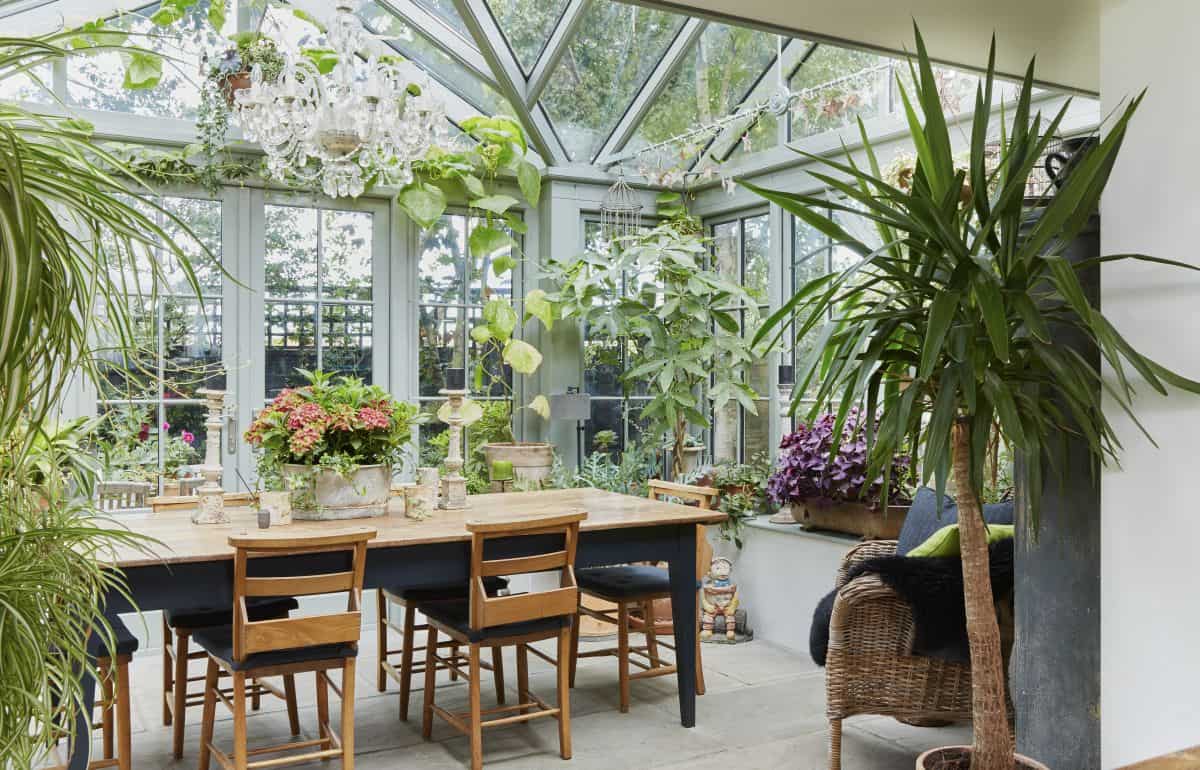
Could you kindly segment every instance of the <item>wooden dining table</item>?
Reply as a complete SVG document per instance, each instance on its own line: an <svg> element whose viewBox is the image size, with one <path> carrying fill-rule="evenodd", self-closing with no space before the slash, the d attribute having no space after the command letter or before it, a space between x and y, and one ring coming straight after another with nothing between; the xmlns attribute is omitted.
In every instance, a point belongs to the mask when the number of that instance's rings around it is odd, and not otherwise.
<svg viewBox="0 0 1200 770"><path fill-rule="evenodd" d="M404 517L399 499L393 500L387 515L377 518L295 523L271 529L281 534L300 535L368 527L378 531L368 548L364 587L429 587L468 582L470 538L465 526L468 521L501 521L581 511L589 514L582 524L577 553L577 568L647 561L668 564L677 660L677 678L681 725L691 728L695 723L697 525L721 523L727 516L721 512L588 488L469 496L466 510L436 510L424 521ZM187 510L121 516L119 521L131 531L159 541L142 549L127 547L115 553L115 565L123 570L132 604L117 590L108 597L108 610L122 612L232 605L234 550L227 538L258 528L253 510L233 507L228 524L194 525ZM69 766L73 770L86 770L91 745L89 740L76 741ZM312 565L297 563L320 556L289 556L287 565L276 565L283 575ZM85 674L83 685L88 712L94 699L94 680ZM76 735L87 735L80 724Z"/></svg>

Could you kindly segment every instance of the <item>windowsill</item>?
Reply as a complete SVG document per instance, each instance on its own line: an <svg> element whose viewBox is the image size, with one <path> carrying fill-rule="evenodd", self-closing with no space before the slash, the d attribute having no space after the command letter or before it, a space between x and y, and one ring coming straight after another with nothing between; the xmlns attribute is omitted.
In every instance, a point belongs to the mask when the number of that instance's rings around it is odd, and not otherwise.
<svg viewBox="0 0 1200 770"><path fill-rule="evenodd" d="M760 515L746 521L745 526L753 529L762 530L773 533L823 541L841 546L850 546L861 542L861 538L853 535L823 531L813 531L805 530L798 524L776 524L769 521L770 515Z"/></svg>

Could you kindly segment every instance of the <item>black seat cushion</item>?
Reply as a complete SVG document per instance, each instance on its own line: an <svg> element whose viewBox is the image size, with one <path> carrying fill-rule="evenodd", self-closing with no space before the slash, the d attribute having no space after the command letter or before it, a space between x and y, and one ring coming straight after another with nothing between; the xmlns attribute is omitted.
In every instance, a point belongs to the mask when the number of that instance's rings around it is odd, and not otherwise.
<svg viewBox="0 0 1200 770"><path fill-rule="evenodd" d="M251 654L242 661L235 661L233 654L233 629L231 625L204 627L193 634L194 641L210 655L228 663L233 670L249 670L272 666L351 657L357 657L357 645L348 643L319 645Z"/></svg>
<svg viewBox="0 0 1200 770"><path fill-rule="evenodd" d="M640 565L589 568L576 570L577 581L581 590L621 599L633 599L638 597L670 593L669 571L659 567Z"/></svg>
<svg viewBox="0 0 1200 770"><path fill-rule="evenodd" d="M137 639L122 620L114 614L105 616L112 630L116 648L115 652L108 649L107 640L97 633L92 633L88 639L87 653L94 658L132 655L138 648L139 644Z"/></svg>
<svg viewBox="0 0 1200 770"><path fill-rule="evenodd" d="M232 607L201 607L203 608L171 609L164 611L167 624L173 628L192 630L211 626L228 625L232 619ZM282 618L299 606L297 600L291 597L258 597L248 599L247 604L249 621L257 621Z"/></svg>
<svg viewBox="0 0 1200 770"><path fill-rule="evenodd" d="M397 601L412 602L435 601L453 599L464 599L469 597L469 583L417 588L402 586L386 587L382 589L385 594ZM508 579L501 577L484 577L485 590L489 596L493 596L509 586Z"/></svg>
<svg viewBox="0 0 1200 770"><path fill-rule="evenodd" d="M438 622L456 631L464 636L471 642L479 642L515 636L521 636L543 632L556 633L569 624L570 616L560 616L490 627L483 629L471 629L469 621L469 601L465 599L446 600L423 602L418 605L418 609L428 618Z"/></svg>
<svg viewBox="0 0 1200 770"><path fill-rule="evenodd" d="M910 507L898 537L896 555L903 556L926 541L935 531L949 524L958 523L958 513L956 504L949 498L944 498L940 507L937 503L937 493L928 487L923 487L918 490ZM1014 503L1010 500L983 506L983 517L988 524L1014 524Z"/></svg>

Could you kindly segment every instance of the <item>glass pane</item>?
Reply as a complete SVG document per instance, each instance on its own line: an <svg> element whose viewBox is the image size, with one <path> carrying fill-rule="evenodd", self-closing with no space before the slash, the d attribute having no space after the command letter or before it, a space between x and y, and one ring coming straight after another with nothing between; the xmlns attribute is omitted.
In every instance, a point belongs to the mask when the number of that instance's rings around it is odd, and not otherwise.
<svg viewBox="0 0 1200 770"><path fill-rule="evenodd" d="M770 258L770 232L768 215L764 214L743 220L744 228L744 271L742 281L744 286L754 299L762 304L768 301Z"/></svg>
<svg viewBox="0 0 1200 770"><path fill-rule="evenodd" d="M421 467L439 467L447 456L448 438L447 431L449 426L436 418L436 413L444 401L440 400L422 402L421 407L423 413L430 415L427 422L419 426L419 462Z"/></svg>
<svg viewBox="0 0 1200 770"><path fill-rule="evenodd" d="M713 225L712 233L713 241L712 245L716 269L721 276L732 281L740 281L740 252L739 243L740 233L739 220Z"/></svg>
<svg viewBox="0 0 1200 770"><path fill-rule="evenodd" d="M102 419L100 430L100 448L104 479L111 480L147 481L155 478L158 467L158 420L156 407L151 404L100 404L98 414Z"/></svg>
<svg viewBox="0 0 1200 770"><path fill-rule="evenodd" d="M799 101L792 107L792 138L796 139L849 125L859 118L867 119L888 112L892 60L876 54L821 44L814 53L799 69L789 84L792 91L802 91Z"/></svg>
<svg viewBox="0 0 1200 770"><path fill-rule="evenodd" d="M198 397L197 390L207 387L218 387L224 380L221 355L222 334L221 301L214 299L199 303L187 297L162 299L163 398L170 399Z"/></svg>
<svg viewBox="0 0 1200 770"><path fill-rule="evenodd" d="M472 394L477 396L506 397L511 390L513 373L511 368L503 363L501 350L492 342L481 345L468 337L468 369L467 373L468 387ZM482 311L472 307L469 311L468 329L482 323Z"/></svg>
<svg viewBox="0 0 1200 770"><path fill-rule="evenodd" d="M391 47L413 62L444 86L464 99L480 111L490 115L513 114L512 108L503 96L432 42L424 33L375 2L368 2L357 12L365 25ZM472 46L465 38L452 41L455 45ZM455 29L463 29L460 21Z"/></svg>
<svg viewBox="0 0 1200 770"><path fill-rule="evenodd" d="M625 368L621 353L621 341L590 336L584 343L583 360L584 372L584 387L586 392L594 396L623 396L621 377Z"/></svg>
<svg viewBox="0 0 1200 770"><path fill-rule="evenodd" d="M771 447L770 436L770 358L759 357L748 366L745 379L758 396L755 400L756 414L742 408L743 434L743 458L750 461L756 454L768 453ZM760 307L760 316L765 316L770 309ZM745 332L748 336L754 330L746 328Z"/></svg>
<svg viewBox="0 0 1200 770"><path fill-rule="evenodd" d="M188 257L196 278L205 294L221 294L223 278L219 265L222 257L221 223L222 210L220 201L173 197L162 200L162 208L185 223L191 234L164 216L163 228ZM168 258L165 265L169 292L187 295L195 293L184 272L174 260Z"/></svg>
<svg viewBox="0 0 1200 770"><path fill-rule="evenodd" d="M101 399L125 399L158 398L158 315L155 301L148 295L127 297L128 309L131 321L130 338L124 340L116 329L105 326L102 319L96 353L101 379L99 395Z"/></svg>
<svg viewBox="0 0 1200 770"><path fill-rule="evenodd" d="M487 4L525 73L530 73L567 4L567 0L487 0Z"/></svg>
<svg viewBox="0 0 1200 770"><path fill-rule="evenodd" d="M466 266L466 218L460 215L444 215L432 228L423 232L419 249L419 279L421 287L421 302L432 303L462 304L465 300L464 289Z"/></svg>
<svg viewBox="0 0 1200 770"><path fill-rule="evenodd" d="M591 419L585 424L584 447L586 455L600 450L595 439L596 434L606 430L612 432L615 436L607 448L608 453L613 456L617 455L624 446L624 402L619 399L592 399L591 404Z"/></svg>
<svg viewBox="0 0 1200 770"><path fill-rule="evenodd" d="M444 371L445 367L464 368L464 343L466 332L463 310L459 308L436 306L432 307L422 306L420 310L419 341L419 395L424 396L436 396L445 386Z"/></svg>
<svg viewBox="0 0 1200 770"><path fill-rule="evenodd" d="M372 362L373 338L373 306L369 304L333 304L323 303L321 307L322 338L321 343L321 369L326 372L358 377L368 384L372 382L373 369Z"/></svg>
<svg viewBox="0 0 1200 770"><path fill-rule="evenodd" d="M207 409L204 404L168 404L164 410L164 421L160 431L159 438L163 446L162 466L166 475L174 477L182 475L189 475L187 466L197 465L204 461L207 442L205 423Z"/></svg>
<svg viewBox="0 0 1200 770"><path fill-rule="evenodd" d="M623 111L643 84L674 38L683 22L683 17L638 6L612 2L591 4L581 24L581 32L573 38L564 57L551 77L541 101L555 124L555 128L572 161L589 162L620 118Z"/></svg>
<svg viewBox="0 0 1200 770"><path fill-rule="evenodd" d="M775 57L777 36L759 31L711 22L696 45L686 56L680 67L655 102L637 130L629 149L636 149L677 135L699 124L708 123L737 111L750 89Z"/></svg>
<svg viewBox="0 0 1200 770"><path fill-rule="evenodd" d="M417 0L418 4L422 6L439 17L455 30L466 30L466 25L454 4L453 0Z"/></svg>
<svg viewBox="0 0 1200 770"><path fill-rule="evenodd" d="M372 248L373 242L372 215L368 213L326 210L322 212L322 277L321 298L368 300L372 299Z"/></svg>
<svg viewBox="0 0 1200 770"><path fill-rule="evenodd" d="M28 72L10 76L0 79L0 99L46 104L54 101L53 97L49 90L51 87L52 69L50 65L39 65Z"/></svg>
<svg viewBox="0 0 1200 770"><path fill-rule="evenodd" d="M315 298L317 290L318 254L318 213L316 209L274 205L266 205L265 210L265 293L266 297L289 298Z"/></svg>
<svg viewBox="0 0 1200 770"><path fill-rule="evenodd" d="M471 274L468 303L482 305L494 297L512 298L513 267L497 277L492 267L498 258L505 257L518 258L510 245L488 254L471 254L469 262ZM502 230L519 243L519 236L506 226L500 226ZM479 225L479 220L472 220L470 227L474 228Z"/></svg>
<svg viewBox="0 0 1200 770"><path fill-rule="evenodd" d="M852 236L870 247L876 247L883 244L873 221L862 216L842 211L833 211L833 220ZM834 272L840 272L845 270L861 261L860 255L848 247L834 244L832 248L832 268ZM859 210L866 210L863 206L850 199L843 199L838 202Z"/></svg>
<svg viewBox="0 0 1200 770"><path fill-rule="evenodd" d="M807 283L812 280L826 274L828 254L828 238L821 232L799 219L793 217L794 248L793 261L793 289L798 290Z"/></svg>
<svg viewBox="0 0 1200 770"><path fill-rule="evenodd" d="M308 302L267 300L264 304L266 338L265 342L266 398L273 398L284 388L303 384L303 377L295 371L299 368L310 370L317 368L316 327L316 303Z"/></svg>
<svg viewBox="0 0 1200 770"><path fill-rule="evenodd" d="M202 51L207 47L217 47L219 39L207 20L208 2L198 2L186 11L184 18L167 30L152 23L148 18L159 6L153 5L113 20L109 25L132 33L126 44L156 51L164 56L161 81L154 88L133 91L123 87L126 67L122 54L114 51L91 56L68 58L68 99L76 105L88 108L132 113L141 115L194 120L200 102L199 87Z"/></svg>

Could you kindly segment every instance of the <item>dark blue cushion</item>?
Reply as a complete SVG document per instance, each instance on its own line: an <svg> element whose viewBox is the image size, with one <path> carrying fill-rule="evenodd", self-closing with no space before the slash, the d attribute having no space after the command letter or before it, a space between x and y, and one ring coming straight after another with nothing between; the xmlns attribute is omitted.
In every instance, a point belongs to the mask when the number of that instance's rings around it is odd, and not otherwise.
<svg viewBox="0 0 1200 770"><path fill-rule="evenodd" d="M418 604L418 609L428 618L436 621L456 631L472 642L479 642L515 636L521 636L545 632L549 634L556 633L569 624L571 616L566 615L508 624L481 629L471 629L469 621L469 601L464 599L446 600L425 602Z"/></svg>
<svg viewBox="0 0 1200 770"><path fill-rule="evenodd" d="M173 628L192 630L212 626L227 625L232 621L232 607L215 608L211 607L180 609L170 609L164 611L167 624ZM290 597L255 597L247 600L248 617L252 621L275 619L286 617L289 612L298 608L297 599Z"/></svg>
<svg viewBox="0 0 1200 770"><path fill-rule="evenodd" d="M634 599L645 596L670 594L669 574L667 569L652 566L638 565L621 566L580 569L576 571L577 582L581 590L619 599Z"/></svg>
<svg viewBox="0 0 1200 770"><path fill-rule="evenodd" d="M431 587L415 587L397 586L382 588L385 594L397 601L412 602L432 601L452 599L464 599L469 597L469 583L456 584ZM485 590L489 596L493 596L509 586L509 581L502 577L484 577Z"/></svg>
<svg viewBox="0 0 1200 770"><path fill-rule="evenodd" d="M138 648L138 640L131 632L123 621L117 615L105 615L112 630L116 647L115 652L107 648L107 640L97 633L92 633L88 639L87 652L92 658L123 656L132 655Z"/></svg>
<svg viewBox="0 0 1200 770"><path fill-rule="evenodd" d="M348 643L344 644L328 644L250 654L242 661L235 661L233 657L233 630L231 625L204 627L193 634L194 641L210 655L228 663L233 670L250 670L266 667L323 660L353 657L357 657L357 645Z"/></svg>
<svg viewBox="0 0 1200 770"><path fill-rule="evenodd" d="M944 526L958 522L958 513L956 505L949 497L944 497L940 509L937 503L937 493L928 487L921 487L917 492L907 514L897 541L897 555L903 556L924 542L936 531ZM983 514L986 522L992 524L1014 524L1014 505L1012 500L983 506Z"/></svg>

